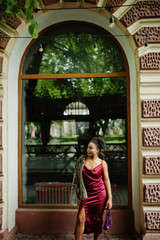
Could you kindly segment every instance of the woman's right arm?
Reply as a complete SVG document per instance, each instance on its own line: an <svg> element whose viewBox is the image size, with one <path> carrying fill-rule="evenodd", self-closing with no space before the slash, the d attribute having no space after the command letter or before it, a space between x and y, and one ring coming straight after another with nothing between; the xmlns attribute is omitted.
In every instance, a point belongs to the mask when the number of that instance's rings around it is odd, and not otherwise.
<svg viewBox="0 0 160 240"><path fill-rule="evenodd" d="M104 182L106 187L107 195L108 193L108 198L106 204L106 208L107 208L111 209L112 207L112 197L111 186L109 176L107 163L104 161L103 162L103 174Z"/></svg>

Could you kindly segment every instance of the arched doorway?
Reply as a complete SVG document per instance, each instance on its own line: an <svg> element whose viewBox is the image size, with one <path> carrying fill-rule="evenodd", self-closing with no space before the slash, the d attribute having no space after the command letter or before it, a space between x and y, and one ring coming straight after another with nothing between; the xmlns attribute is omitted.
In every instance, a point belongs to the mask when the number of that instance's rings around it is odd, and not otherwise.
<svg viewBox="0 0 160 240"><path fill-rule="evenodd" d="M21 113L21 148L20 171L22 174L19 179L19 207L34 207L43 208L47 207L58 208L70 208L69 198L69 194L74 166L78 156L84 152L84 146L90 136L96 133L104 136L107 144L107 149L105 153L110 172L115 208L131 208L131 175L130 140L129 111L129 77L128 66L123 52L118 43L105 31L93 25L80 22L69 22L57 25L44 31L38 39L31 44L25 56L22 66L22 73L20 79L22 104ZM68 108L72 114L65 114ZM95 43L99 49L94 49ZM87 113L83 110L84 108L88 109ZM78 102L77 106L74 102Z"/></svg>
<svg viewBox="0 0 160 240"><path fill-rule="evenodd" d="M127 105L127 87L129 84L128 69L120 49L109 35L99 29L87 24L77 22L73 23L68 22L54 27L48 30L44 33L33 43L26 56L23 65L21 78L22 88L22 162L22 187L21 191L22 201L20 204L24 205L33 204L51 204L52 206L69 204L68 200L73 171L76 160L84 151L84 147L90 137L96 134L103 135L106 140L107 148L105 152L106 157L109 167L114 196L113 200L115 205L131 206L130 197L128 190L130 182L130 169L128 169L130 158L128 152L130 148L128 140ZM70 107L71 114L63 114L68 105L77 100L79 104ZM82 105L81 101L89 110L89 114L80 111ZM54 200L58 198L67 198L66 204L63 199ZM52 185L46 185L48 182L52 182ZM50 193L49 187L54 188ZM63 191L61 184L65 184ZM97 49L93 49L96 43ZM39 46L43 47L43 50L38 48ZM74 156L69 158L69 154Z"/></svg>

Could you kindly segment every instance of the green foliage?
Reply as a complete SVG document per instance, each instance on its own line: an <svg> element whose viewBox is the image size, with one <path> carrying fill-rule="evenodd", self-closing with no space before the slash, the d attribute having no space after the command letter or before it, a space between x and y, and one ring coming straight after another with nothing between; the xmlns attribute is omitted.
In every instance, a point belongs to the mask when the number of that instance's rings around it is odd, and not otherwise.
<svg viewBox="0 0 160 240"><path fill-rule="evenodd" d="M27 22L31 23L30 24L29 28L29 32L33 38L37 38L38 36L38 27L37 20L34 14L34 8L36 8L38 4L38 1L36 0L24 0L26 1L18 0L0 0L0 4L3 9L4 9L7 14L11 14L14 17L19 17L17 16L23 12L26 18ZM2 18L1 20L0 18L0 22L3 23L6 21Z"/></svg>
<svg viewBox="0 0 160 240"><path fill-rule="evenodd" d="M70 73L79 73L116 72L120 72L125 71L124 61L119 50L113 41L108 37L96 37L96 43L98 47L98 51L94 51L94 40L92 35L87 33L82 33L78 34L72 32L65 34L54 37L46 44L43 55L39 74Z"/></svg>
<svg viewBox="0 0 160 240"><path fill-rule="evenodd" d="M80 100L83 97L103 96L107 95L120 94L125 94L126 90L126 79L122 77L118 77L120 78L103 78L81 79L54 79L38 80L37 83L36 88L35 86L34 96L42 98L49 98L53 99L62 98L69 98L76 99Z"/></svg>
<svg viewBox="0 0 160 240"><path fill-rule="evenodd" d="M119 50L110 38L100 37L100 36L95 39L98 47L98 51L94 51L94 41L92 35L87 33L75 33L71 32L69 33L51 37L48 42L43 45L44 50L41 56L36 54L32 56L29 68L32 69L39 69L39 71L33 73L42 74L52 74L75 73L89 73L120 72L125 71L125 65L123 59ZM49 98L53 99L62 98L71 98L80 100L83 97L100 96L118 94L126 94L126 78L122 77L118 77L116 78L91 78L85 79L81 78L77 79L74 78L70 79L38 79L36 87L31 91L34 91L34 96L41 98ZM37 68L37 64L39 64L40 68ZM33 72L28 71L32 74Z"/></svg>

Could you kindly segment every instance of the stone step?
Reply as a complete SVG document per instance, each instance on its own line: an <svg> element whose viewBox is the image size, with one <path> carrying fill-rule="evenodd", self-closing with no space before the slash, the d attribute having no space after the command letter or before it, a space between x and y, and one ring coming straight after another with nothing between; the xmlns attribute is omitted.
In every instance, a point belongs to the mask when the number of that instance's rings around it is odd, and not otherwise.
<svg viewBox="0 0 160 240"><path fill-rule="evenodd" d="M14 238L14 240L47 240L74 240L75 238L76 237L72 234L61 235L51 234L40 234L42 235L36 234L27 234L17 233ZM103 235L102 233L100 240L134 240L134 238L133 236L121 235L111 235L104 233ZM94 239L93 234L88 234L90 235L83 235L83 236L82 240L92 240Z"/></svg>

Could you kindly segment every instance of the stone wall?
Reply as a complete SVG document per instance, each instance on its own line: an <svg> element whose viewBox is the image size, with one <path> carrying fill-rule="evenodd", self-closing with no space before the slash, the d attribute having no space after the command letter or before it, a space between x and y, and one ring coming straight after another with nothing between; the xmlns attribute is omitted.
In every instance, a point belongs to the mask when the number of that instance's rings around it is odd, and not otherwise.
<svg viewBox="0 0 160 240"><path fill-rule="evenodd" d="M137 4L127 9L127 7L122 8L118 7L112 9L113 14L123 25L126 29L126 33L130 35L134 35L133 38L136 47L135 54L139 60L139 69L137 83L138 100L137 100L139 117L138 121L139 125L139 175L141 192L140 193L140 209L141 215L140 226L143 239L160 239L160 162L160 28L158 23L160 18L160 7L157 0L153 1L138 1ZM129 4L129 1L114 1L114 5ZM149 48L145 48L146 39L149 45ZM108 0L107 4L112 4L112 0Z"/></svg>

